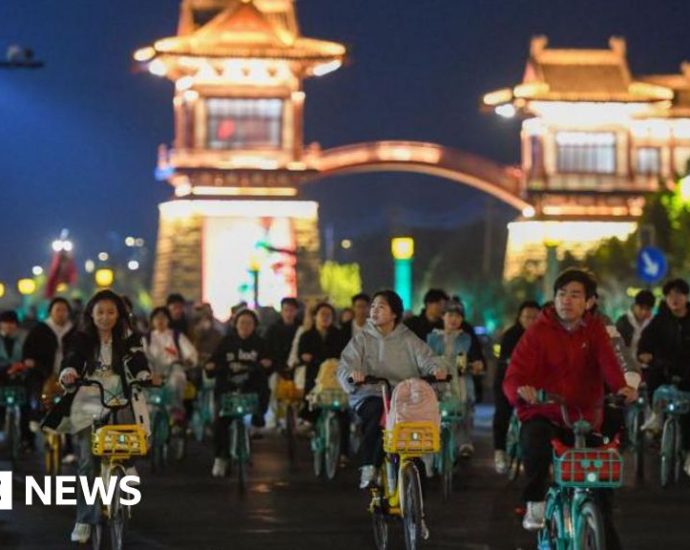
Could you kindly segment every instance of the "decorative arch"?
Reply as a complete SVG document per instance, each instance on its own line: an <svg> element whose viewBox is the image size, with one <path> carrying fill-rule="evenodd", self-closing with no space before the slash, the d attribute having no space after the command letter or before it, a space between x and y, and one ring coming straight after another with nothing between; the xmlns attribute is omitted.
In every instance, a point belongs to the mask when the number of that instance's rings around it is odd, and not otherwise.
<svg viewBox="0 0 690 550"><path fill-rule="evenodd" d="M384 172L397 171L417 173L436 176L469 186L489 194L517 209L522 213L533 212L532 205L523 198L523 185L519 169L504 167L478 156L432 143L404 141L382 141L354 144L321 151L315 163L317 171L308 181L320 180L326 177L364 172Z"/></svg>

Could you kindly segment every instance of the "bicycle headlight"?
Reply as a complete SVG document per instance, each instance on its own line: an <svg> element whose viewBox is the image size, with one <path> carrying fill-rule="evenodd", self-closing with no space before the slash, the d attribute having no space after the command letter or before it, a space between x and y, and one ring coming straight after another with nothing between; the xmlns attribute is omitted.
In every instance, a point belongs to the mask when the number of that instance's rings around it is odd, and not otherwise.
<svg viewBox="0 0 690 550"><path fill-rule="evenodd" d="M243 407L242 406L238 406L237 408L237 412L240 413L244 412L243 411Z"/></svg>
<svg viewBox="0 0 690 550"><path fill-rule="evenodd" d="M14 402L14 397L12 396L8 396L6 400L6 402L8 405L12 405Z"/></svg>
<svg viewBox="0 0 690 550"><path fill-rule="evenodd" d="M588 482L593 483L597 481L598 480L598 476L596 472L588 472L586 477Z"/></svg>
<svg viewBox="0 0 690 550"><path fill-rule="evenodd" d="M420 434L417 432L412 432L410 438L414 441L419 441L420 439Z"/></svg>
<svg viewBox="0 0 690 550"><path fill-rule="evenodd" d="M669 404L668 409L669 407L669 411L673 411L675 409L675 405L673 404Z"/></svg>

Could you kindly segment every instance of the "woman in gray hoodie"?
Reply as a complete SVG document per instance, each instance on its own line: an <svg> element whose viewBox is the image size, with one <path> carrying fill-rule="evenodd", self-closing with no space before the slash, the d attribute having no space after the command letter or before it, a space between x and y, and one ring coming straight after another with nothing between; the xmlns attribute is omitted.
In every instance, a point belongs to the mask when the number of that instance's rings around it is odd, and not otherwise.
<svg viewBox="0 0 690 550"><path fill-rule="evenodd" d="M359 382L363 382L367 375L385 378L393 385L410 378L433 375L440 379L446 379L446 367L442 358L435 357L428 345L402 324L403 306L401 298L392 290L384 290L376 293L371 306L371 315L362 332L353 337L342 353L338 370L338 377L341 385L350 397L350 404L362 421L363 439L360 450L362 458L360 488L366 488L377 479L377 470L383 462L382 431L380 423L384 408L379 386L355 386Z"/></svg>

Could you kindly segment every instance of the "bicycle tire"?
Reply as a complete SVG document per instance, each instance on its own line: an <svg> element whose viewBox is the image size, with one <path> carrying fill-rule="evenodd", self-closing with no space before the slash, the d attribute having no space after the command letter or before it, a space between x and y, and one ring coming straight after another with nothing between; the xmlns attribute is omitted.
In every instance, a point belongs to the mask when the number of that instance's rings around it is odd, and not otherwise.
<svg viewBox="0 0 690 550"><path fill-rule="evenodd" d="M670 481L671 474L674 470L675 451L676 431L677 431L676 420L672 417L668 417L664 423L663 428L661 442L660 483L662 488L667 487Z"/></svg>
<svg viewBox="0 0 690 550"><path fill-rule="evenodd" d="M165 464L165 447L167 443L165 439L165 432L167 429L167 417L159 412L154 415L152 438L151 457L151 468L154 473L163 471Z"/></svg>
<svg viewBox="0 0 690 550"><path fill-rule="evenodd" d="M296 466L296 425L294 404L288 404L286 408L286 434L288 450L288 455L290 466L292 467Z"/></svg>
<svg viewBox="0 0 690 550"><path fill-rule="evenodd" d="M93 550L100 550L105 548L104 538L105 526L105 519L101 517L98 522L94 525L92 525L90 539L91 545Z"/></svg>
<svg viewBox="0 0 690 550"><path fill-rule="evenodd" d="M170 438L169 447L172 451L172 457L177 462L183 461L186 455L187 443L186 431L184 426L180 425L174 425L170 432Z"/></svg>
<svg viewBox="0 0 690 550"><path fill-rule="evenodd" d="M442 432L441 463L442 487L443 500L446 501L451 497L453 486L453 481L454 457L453 448L455 444L453 435L450 428L445 428Z"/></svg>
<svg viewBox="0 0 690 550"><path fill-rule="evenodd" d="M325 450L324 455L325 475L328 480L333 480L337 474L340 451L341 435L340 420L337 414L333 412L329 412L326 421L325 427L326 431L325 436Z"/></svg>
<svg viewBox="0 0 690 550"><path fill-rule="evenodd" d="M234 431L234 451L232 454L237 465L237 470L238 490L241 496L246 493L246 469L249 456L246 429L242 419L237 419L232 422L231 427Z"/></svg>
<svg viewBox="0 0 690 550"><path fill-rule="evenodd" d="M119 483L115 485L112 500L110 506L110 510L108 522L110 538L110 550L123 550L127 521L127 513L124 505L120 503L121 493ZM117 467L111 471L110 476L115 476L121 480L126 474L123 468Z"/></svg>
<svg viewBox="0 0 690 550"><path fill-rule="evenodd" d="M317 478L320 478L324 470L324 456L325 440L326 442L324 423L323 419L320 416L316 423L314 435L312 436L313 466L314 473Z"/></svg>
<svg viewBox="0 0 690 550"><path fill-rule="evenodd" d="M554 493L549 492L545 506L545 510L551 510L551 514L545 517L545 526L539 531L538 538L538 550L566 550L565 538L566 540L561 511L562 505L560 497L551 495ZM554 503L549 502L549 499L555 499Z"/></svg>
<svg viewBox="0 0 690 550"><path fill-rule="evenodd" d="M372 523L374 542L377 550L387 550L389 547L389 531L387 517L379 510L374 510L372 513Z"/></svg>
<svg viewBox="0 0 690 550"><path fill-rule="evenodd" d="M521 466L520 445L519 440L520 435L519 430L520 423L514 417L510 423L506 438L506 453L509 458L508 469L507 473L510 481L513 482L519 477Z"/></svg>
<svg viewBox="0 0 690 550"><path fill-rule="evenodd" d="M582 550L605 550L605 536L603 518L600 510L596 503L592 500L587 500L580 506L580 517L578 525L578 531L576 535L579 544L578 548Z"/></svg>
<svg viewBox="0 0 690 550"><path fill-rule="evenodd" d="M681 471L683 460L682 432L682 431L678 420L676 417L675 444L674 469L674 480L676 484L680 481Z"/></svg>
<svg viewBox="0 0 690 550"><path fill-rule="evenodd" d="M421 536L422 526L422 502L421 487L418 469L413 462L406 462L402 467L400 487L402 504L403 527L404 531L405 546L407 550L416 550Z"/></svg>
<svg viewBox="0 0 690 550"><path fill-rule="evenodd" d="M641 409L633 414L632 421L631 421L629 438L630 437L633 444L633 458L635 474L637 479L640 480L644 478L645 441L645 437L641 430L641 427L644 422L644 410Z"/></svg>

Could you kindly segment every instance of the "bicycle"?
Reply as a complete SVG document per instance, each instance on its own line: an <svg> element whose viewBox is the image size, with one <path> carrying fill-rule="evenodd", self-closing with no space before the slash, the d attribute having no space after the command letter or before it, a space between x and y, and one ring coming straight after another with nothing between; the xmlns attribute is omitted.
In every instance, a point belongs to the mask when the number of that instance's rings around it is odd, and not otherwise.
<svg viewBox="0 0 690 550"><path fill-rule="evenodd" d="M666 488L672 480L677 483L680 478L680 473L683 461L682 437L679 417L690 413L690 392L678 390L679 377L673 377L672 384L660 386L655 392L653 398L653 409L662 413L665 418L662 431L661 442L660 482L662 487Z"/></svg>
<svg viewBox="0 0 690 550"><path fill-rule="evenodd" d="M152 409L151 428L151 434L149 440L149 456L151 463L152 472L155 473L163 470L167 462L169 448L170 432L170 418L167 410L170 400L169 390L165 387L148 389L146 393L147 403Z"/></svg>
<svg viewBox="0 0 690 550"><path fill-rule="evenodd" d="M520 437L521 423L517 415L516 411L513 411L506 436L506 453L509 459L507 475L511 482L516 481L519 476L522 466L522 452L520 442Z"/></svg>
<svg viewBox="0 0 690 550"><path fill-rule="evenodd" d="M572 423L562 397L556 395L540 392L539 404L556 403L561 404L561 413L566 426L573 431L575 441L573 446L568 446L558 440L553 440L553 483L547 493L545 507L545 523L538 535L538 550L596 550L605 548L605 540L603 516L598 503L597 491L601 489L612 489L622 486L623 472L623 460L618 450L618 440L600 447L587 446L586 437L592 433L592 426L581 417ZM617 395L612 401L619 406L622 398Z"/></svg>
<svg viewBox="0 0 690 550"><path fill-rule="evenodd" d="M284 432L287 442L288 455L290 466L294 468L297 462L297 425L299 409L303 400L303 390L297 388L293 380L284 378L279 375L278 377L276 390L277 412L278 418L283 418L285 422Z"/></svg>
<svg viewBox="0 0 690 550"><path fill-rule="evenodd" d="M458 398L451 396L447 396L439 402L441 421L440 446L440 452L434 455L434 469L441 476L443 500L448 500L452 492L454 472L454 467L457 460L457 445L455 432L458 425L462 422L464 417L463 412L464 403Z"/></svg>
<svg viewBox="0 0 690 550"><path fill-rule="evenodd" d="M100 476L105 487L109 486L111 478L121 479L127 475L125 463L135 456L145 456L148 450L146 431L143 426L138 424L117 424L117 413L130 406L131 401L139 397L121 399L117 396L107 402L105 396L106 390L98 380L78 380L74 383L76 388L91 386L98 388L101 405L109 411L106 419L92 424L91 447L93 456L100 458ZM99 550L105 547L105 532L110 531L110 550L119 550L123 548L127 524L132 515L131 506L121 504L121 490L119 484L115 484L109 504L99 503L101 513L97 524L93 526L91 535L92 549ZM139 381L135 380L130 383L130 389L156 387L149 381ZM97 497L100 501L101 496L100 491Z"/></svg>
<svg viewBox="0 0 690 550"><path fill-rule="evenodd" d="M406 422L396 424L393 430L384 430L383 445L385 453L384 466L380 472L379 482L370 486L371 498L368 510L372 516L374 539L378 550L389 549L388 518L401 518L403 523L405 543L407 550L416 550L420 538L428 536L424 523L423 500L417 461L424 455L440 451L440 431L438 426L430 422ZM389 412L389 399L391 384L387 379L367 375L363 382L355 384L355 386L370 384L381 386L384 409L384 420ZM434 377L422 377L428 383L448 382L451 378L439 381Z"/></svg>
<svg viewBox="0 0 690 550"><path fill-rule="evenodd" d="M215 382L213 379L209 379L202 375L200 386L194 404L194 410L191 417L190 422L191 431L197 441L202 442L205 436L210 431L213 422L215 401L214 398L214 386Z"/></svg>
<svg viewBox="0 0 690 550"><path fill-rule="evenodd" d="M237 466L238 478L238 490L241 495L246 494L246 480L247 474L246 470L251 458L251 447L249 433L245 425L244 420L247 415L253 415L259 413L259 401L257 393L241 393L241 384L234 384L234 388L229 392L224 393L221 398L219 417L230 419L229 432L231 466ZM250 372L248 368L233 370L233 375L241 376Z"/></svg>
<svg viewBox="0 0 690 550"><path fill-rule="evenodd" d="M348 398L346 393L339 389L324 389L317 393L313 393L308 397L311 410L319 409L319 414L315 424L315 429L311 441L311 447L313 454L313 463L315 476L320 478L323 473L327 480L333 480L337 473L341 447L341 416L348 408Z"/></svg>
<svg viewBox="0 0 690 550"><path fill-rule="evenodd" d="M27 397L25 388L21 386L4 386L0 388L0 407L5 407L5 417L4 430L6 447L8 448L11 464L13 469L17 465L21 452L21 409L26 405Z"/></svg>

